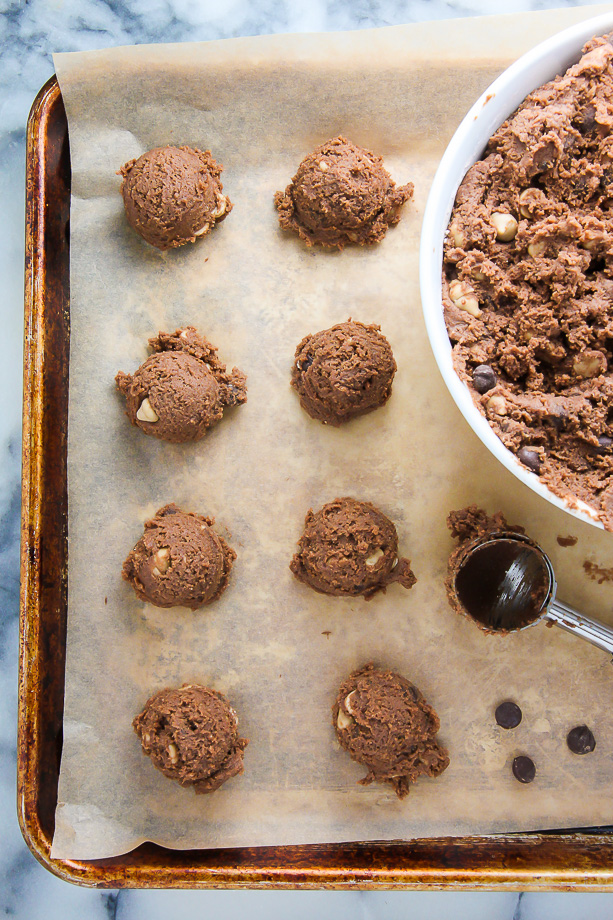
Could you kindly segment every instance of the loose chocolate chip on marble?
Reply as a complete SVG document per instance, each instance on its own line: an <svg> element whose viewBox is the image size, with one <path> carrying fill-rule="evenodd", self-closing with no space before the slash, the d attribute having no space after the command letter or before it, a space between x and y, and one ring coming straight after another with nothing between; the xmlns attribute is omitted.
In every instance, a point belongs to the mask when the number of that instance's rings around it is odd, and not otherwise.
<svg viewBox="0 0 613 920"><path fill-rule="evenodd" d="M598 436L598 442L599 446L597 450L598 453L604 453L609 451L613 445L613 441L610 437L604 436Z"/></svg>
<svg viewBox="0 0 613 920"><path fill-rule="evenodd" d="M474 387L480 394L484 394L497 385L497 378L495 372L489 365L484 364L478 366L474 369L472 378Z"/></svg>
<svg viewBox="0 0 613 920"><path fill-rule="evenodd" d="M522 447L517 454L518 459L528 468L535 473L540 473L540 460L538 454L534 451L528 448Z"/></svg>
<svg viewBox="0 0 613 920"><path fill-rule="evenodd" d="M498 725L505 729L511 729L517 727L520 723L522 719L522 712L519 706L515 703L511 701L504 701L495 709L495 718Z"/></svg>
<svg viewBox="0 0 613 920"><path fill-rule="evenodd" d="M596 743L593 733L586 725L581 725L572 729L567 736L567 745L572 752L579 755L583 755L591 752L595 749Z"/></svg>
<svg viewBox="0 0 613 920"><path fill-rule="evenodd" d="M512 770L513 774L518 781L525 784L530 783L535 779L536 771L535 765L531 758L524 755L521 755L514 758L512 766Z"/></svg>

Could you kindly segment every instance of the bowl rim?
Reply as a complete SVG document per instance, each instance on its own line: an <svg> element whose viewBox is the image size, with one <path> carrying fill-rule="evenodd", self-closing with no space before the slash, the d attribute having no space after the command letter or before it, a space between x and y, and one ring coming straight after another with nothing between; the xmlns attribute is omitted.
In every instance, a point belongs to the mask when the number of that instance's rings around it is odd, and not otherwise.
<svg viewBox="0 0 613 920"><path fill-rule="evenodd" d="M500 440L473 402L469 389L453 368L451 346L444 319L441 287L443 243L458 188L467 171L481 156L492 134L515 110L529 93L560 74L579 59L582 47L589 39L613 31L613 10L573 25L538 44L503 71L483 92L468 111L453 135L442 157L432 182L423 216L419 257L419 270L422 310L431 347L440 372L454 401L471 428L493 455L519 480L542 498L577 518L603 530L603 523L597 519L597 510L577 498L560 498L541 482L537 474L528 470Z"/></svg>

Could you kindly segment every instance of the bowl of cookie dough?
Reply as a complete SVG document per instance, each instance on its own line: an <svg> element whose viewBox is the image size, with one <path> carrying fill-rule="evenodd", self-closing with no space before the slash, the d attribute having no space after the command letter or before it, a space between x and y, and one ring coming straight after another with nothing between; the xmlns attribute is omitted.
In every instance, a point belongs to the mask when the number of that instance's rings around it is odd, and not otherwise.
<svg viewBox="0 0 613 920"><path fill-rule="evenodd" d="M511 473L552 504L597 527L613 530L613 392L613 140L607 139L613 125L613 104L606 99L613 82L613 48L606 36L613 28L613 12L575 25L535 47L500 75L475 102L448 145L432 184L421 229L420 284L426 328L437 364L453 399L481 441Z"/></svg>

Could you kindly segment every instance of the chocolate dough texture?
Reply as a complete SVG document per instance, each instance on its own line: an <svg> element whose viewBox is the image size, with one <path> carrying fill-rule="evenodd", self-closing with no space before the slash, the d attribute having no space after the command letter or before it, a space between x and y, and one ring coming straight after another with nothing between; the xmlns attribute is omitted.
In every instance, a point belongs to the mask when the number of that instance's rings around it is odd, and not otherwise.
<svg viewBox="0 0 613 920"><path fill-rule="evenodd" d="M116 386L126 397L126 413L132 424L151 436L174 443L199 440L222 418L224 409L247 402L246 375L235 367L228 373L225 365L217 358L217 349L190 326L172 333L161 332L149 340L149 346L155 352L131 375L120 371L116 376Z"/></svg>
<svg viewBox="0 0 613 920"><path fill-rule="evenodd" d="M581 59L564 74L531 93L489 141L484 156L468 172L458 190L444 249L443 302L455 369L471 391L475 403L504 444L556 494L575 504L581 500L596 510L606 529L613 530L613 362L613 48L608 38L594 38L585 46Z"/></svg>
<svg viewBox="0 0 613 920"><path fill-rule="evenodd" d="M133 727L141 742L143 751L165 776L176 781L182 786L193 786L197 795L213 792L229 779L243 772L243 753L248 741L239 737L236 713L221 693L203 686L186 684L177 689L164 689L150 698L142 711L133 721Z"/></svg>
<svg viewBox="0 0 613 920"><path fill-rule="evenodd" d="M398 188L384 167L382 158L339 135L322 145L302 160L294 177L284 192L276 192L274 198L281 228L296 232L309 247L315 244L341 250L348 244L373 244L383 239L389 227L396 225L400 219L399 208L414 195L412 182Z"/></svg>
<svg viewBox="0 0 613 920"><path fill-rule="evenodd" d="M305 528L290 566L297 579L320 593L341 596L364 596L367 601L380 591L384 592L389 584L397 582L409 590L417 581L410 567L410 560L397 555L398 546L397 533L394 524L372 504L346 497L336 499L315 512L309 509L305 521Z"/></svg>
<svg viewBox="0 0 613 920"><path fill-rule="evenodd" d="M127 219L131 227L153 246L161 250L178 247L205 236L233 209L229 198L222 193L223 188L220 178L222 166L216 163L210 152L186 146L166 146L153 149L126 163L119 171L123 178L121 190Z"/></svg>
<svg viewBox="0 0 613 920"><path fill-rule="evenodd" d="M331 328L305 337L296 348L291 384L299 394L301 407L314 419L338 427L353 418L372 411L385 404L391 395L392 383L397 368L390 345L378 326L348 320Z"/></svg>
<svg viewBox="0 0 613 920"><path fill-rule="evenodd" d="M123 578L130 583L139 598L156 606L166 608L177 606L189 607L193 610L217 600L226 588L236 553L213 528L214 520L191 512L183 512L175 504L168 504L157 511L155 516L145 523L144 533L125 560L122 571Z"/></svg>
<svg viewBox="0 0 613 920"><path fill-rule="evenodd" d="M340 746L349 753L352 759L368 768L367 774L359 783L366 786L374 781L390 783L400 799L409 793L410 783L415 783L420 776L436 777L444 771L450 762L447 750L438 743L435 737L440 727L439 717L417 688L402 676L392 671L375 668L372 664L368 664L350 675L341 685L333 710L333 723Z"/></svg>

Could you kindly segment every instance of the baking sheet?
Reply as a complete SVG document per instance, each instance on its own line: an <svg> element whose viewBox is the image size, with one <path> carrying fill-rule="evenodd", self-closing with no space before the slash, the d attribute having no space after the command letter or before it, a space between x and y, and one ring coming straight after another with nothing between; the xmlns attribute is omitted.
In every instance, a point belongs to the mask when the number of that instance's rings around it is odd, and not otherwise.
<svg viewBox="0 0 613 920"><path fill-rule="evenodd" d="M189 45L145 46L54 56L68 118L72 161L69 467L69 609L63 753L52 857L93 859L125 852L146 839L178 848L286 844L456 835L610 823L613 786L613 670L606 654L544 624L511 638L485 636L447 607L443 581L451 541L444 522L448 511L474 501L523 525L553 555L563 599L613 625L613 585L588 579L582 561L613 565L612 537L544 503L497 464L467 426L444 387L428 346L419 299L417 268L420 223L431 179L446 144L462 116L485 86L518 55L544 37L610 6L336 34L268 37ZM302 156L337 132L379 152L398 183L415 182L415 199L379 247L335 253L312 250L278 229L272 193L285 187ZM440 741L450 749L451 765L438 780L422 780L402 803L387 786L356 786L364 772L335 743L329 712L339 683L350 671L370 660L397 669L417 684L441 716ZM169 446L129 426L113 382L117 370L133 371L145 357L148 336L193 322L219 348L222 359L248 374L249 399L197 444ZM307 511L343 494L374 502L396 523L402 555L410 556L419 582L409 593L395 586L374 600L326 598L295 582L288 568ZM224 186L235 206L227 220L200 244L162 254L143 243L125 223L116 170L128 159L165 142L207 147L225 164ZM130 722L150 694L165 686L198 681L225 692L240 716L240 733L250 739L243 776L200 798L164 778L142 754ZM119 575L123 559L142 532L143 521L168 501L212 516L238 554L229 589L211 608L162 610L138 601ZM303 336L349 317L382 325L399 365L392 398L385 407L340 429L328 429L304 415L289 384L293 351ZM585 720L598 738L595 753L579 759L566 749L566 731ZM514 698L525 712L519 729L505 733L494 724L493 709L502 698ZM532 786L520 786L510 775L510 762L520 752L534 757L538 773ZM560 547L555 537L576 535L576 546Z"/></svg>

